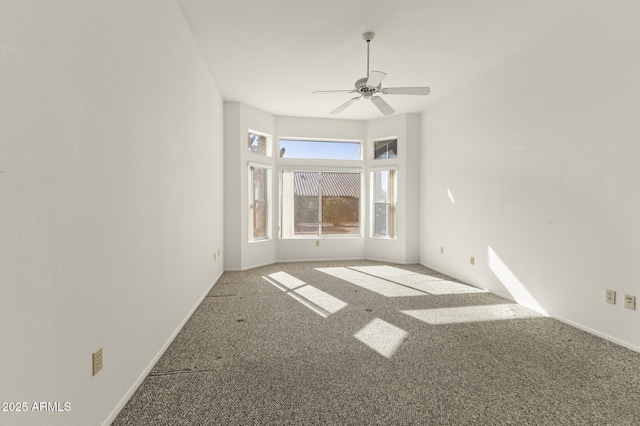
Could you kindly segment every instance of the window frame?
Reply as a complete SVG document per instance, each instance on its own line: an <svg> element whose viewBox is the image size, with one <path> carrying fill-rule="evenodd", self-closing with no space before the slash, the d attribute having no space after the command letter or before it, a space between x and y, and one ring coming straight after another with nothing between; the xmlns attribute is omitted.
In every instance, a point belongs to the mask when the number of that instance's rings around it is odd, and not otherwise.
<svg viewBox="0 0 640 426"><path fill-rule="evenodd" d="M398 171L398 167L393 166L387 167L378 167L369 169L370 177L370 237L378 239L397 239L397 229L398 225L397 214ZM386 227L388 231L386 235L376 233L376 205L388 205L387 223ZM378 200L375 174L381 172L389 172L389 176L386 190L388 200Z"/></svg>
<svg viewBox="0 0 640 426"><path fill-rule="evenodd" d="M251 151L251 145L248 146L248 155L257 157L258 158L271 158L273 151L272 147L273 145L273 139L272 135L262 132L254 130L249 128L247 131L247 135L248 139L251 134L259 136L265 137L265 153L263 154L260 152L255 152Z"/></svg>
<svg viewBox="0 0 640 426"><path fill-rule="evenodd" d="M400 156L399 149L399 141L397 136L388 136L390 137L378 138L371 141L372 143L371 147L372 151L372 161L376 162L381 161L386 161L388 160L393 161L398 160ZM387 157L383 157L379 158L376 157L376 144L382 142L387 142L387 148L390 143L395 142L396 152L394 157L388 157L389 148L385 151L387 152Z"/></svg>
<svg viewBox="0 0 640 426"><path fill-rule="evenodd" d="M284 240L307 239L342 238L363 238L364 220L365 216L364 201L364 184L365 172L363 167L333 167L329 166L323 167L301 165L281 166L278 171L279 179L280 200L279 205L280 211L278 229L279 238ZM322 189L322 184L319 180L318 187L318 209L317 232L313 234L295 234L295 205L293 205L293 209L289 214L294 225L293 231L290 232L291 236L286 236L284 217L285 204L284 200L285 196L283 187L284 183L283 174L284 171L291 172L313 172L318 173L329 172L358 173L360 182L358 205L358 234L326 234L322 233L323 216ZM291 187L292 195L295 189ZM336 161L334 160L325 160L328 161Z"/></svg>
<svg viewBox="0 0 640 426"><path fill-rule="evenodd" d="M271 223L271 215L272 183L273 166L254 162L248 162L247 171L248 169L248 207L249 211L248 218L248 231L250 243L272 240ZM265 170L265 200L255 200L254 176L254 170L257 168ZM264 205L265 237L255 237L255 219L256 203Z"/></svg>
<svg viewBox="0 0 640 426"><path fill-rule="evenodd" d="M280 136L278 139L278 145L277 147L279 154L282 149L282 141L290 141L294 142L298 141L303 142L318 143L320 144L324 142L331 143L339 143L358 144L359 150L358 158L354 159L334 159L311 157L281 157L280 153L278 156L286 161L317 161L325 163L326 162L359 162L363 161L364 155L364 145L362 140L352 139L315 138L301 137L294 137Z"/></svg>

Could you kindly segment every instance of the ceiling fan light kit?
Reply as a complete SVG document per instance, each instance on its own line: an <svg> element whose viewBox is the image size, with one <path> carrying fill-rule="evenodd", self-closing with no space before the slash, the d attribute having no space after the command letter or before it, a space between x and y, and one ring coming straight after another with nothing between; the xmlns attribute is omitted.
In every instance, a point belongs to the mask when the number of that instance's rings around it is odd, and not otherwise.
<svg viewBox="0 0 640 426"><path fill-rule="evenodd" d="M373 103L383 115L392 115L395 111L385 100L375 94L381 94L390 95L394 94L405 95L428 95L430 91L429 87L406 87L382 88L381 84L387 74L380 71L369 71L369 49L370 43L375 35L373 32L365 32L362 36L367 44L367 77L360 78L355 82L353 90L340 90L314 91L313 94L334 93L358 93L359 95L349 100L330 112L331 115L339 114L359 99L363 98L371 100Z"/></svg>

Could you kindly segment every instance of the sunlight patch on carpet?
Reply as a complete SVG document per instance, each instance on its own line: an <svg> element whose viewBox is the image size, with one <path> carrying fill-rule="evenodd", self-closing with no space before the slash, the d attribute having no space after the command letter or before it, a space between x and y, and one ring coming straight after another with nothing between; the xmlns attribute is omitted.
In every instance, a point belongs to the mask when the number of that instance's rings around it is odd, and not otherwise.
<svg viewBox="0 0 640 426"><path fill-rule="evenodd" d="M328 312L332 314L347 306L347 303L329 294L310 285L306 285L294 291L297 294L305 298Z"/></svg>
<svg viewBox="0 0 640 426"><path fill-rule="evenodd" d="M434 281L442 281L443 279L429 275L423 274L399 275L377 275L378 277L399 283L405 285L417 283L429 282Z"/></svg>
<svg viewBox="0 0 640 426"><path fill-rule="evenodd" d="M302 286L306 284L305 282L285 272L280 271L282 272L278 272L270 274L269 277L275 280L283 286L289 289L294 289Z"/></svg>
<svg viewBox="0 0 640 426"><path fill-rule="evenodd" d="M483 293L487 291L464 284L451 281L425 274L418 273L387 265L379 266L363 266L320 268L316 270L326 273L382 295L389 297L418 296L426 293L436 295L472 293Z"/></svg>
<svg viewBox="0 0 640 426"><path fill-rule="evenodd" d="M486 290L477 288L464 284L441 279L433 280L427 279L423 281L416 279L409 280L397 279L401 276L390 278L393 281L421 291L436 295L474 293L483 293L487 292ZM414 277L412 276L402 276L402 278L409 277Z"/></svg>
<svg viewBox="0 0 640 426"><path fill-rule="evenodd" d="M305 282L285 272L278 272L261 277L308 308L325 318L348 305L347 303L323 291L305 283Z"/></svg>
<svg viewBox="0 0 640 426"><path fill-rule="evenodd" d="M405 275L416 275L417 273L403 269L387 265L378 265L374 266L353 266L348 268L354 270L355 270L380 277L386 276Z"/></svg>
<svg viewBox="0 0 640 426"><path fill-rule="evenodd" d="M316 270L341 279L363 288L377 293L387 297L420 296L424 296L426 293L408 287L397 284L381 278L343 267L332 267L328 268L316 268Z"/></svg>
<svg viewBox="0 0 640 426"><path fill-rule="evenodd" d="M499 304L497 305L488 305L431 309L409 310L403 310L401 312L426 323L434 325L466 323L504 320L534 318L541 318L545 316L541 314L516 304Z"/></svg>
<svg viewBox="0 0 640 426"><path fill-rule="evenodd" d="M375 317L372 321L354 335L354 337L381 355L387 358L391 358L395 353L409 334L402 329Z"/></svg>

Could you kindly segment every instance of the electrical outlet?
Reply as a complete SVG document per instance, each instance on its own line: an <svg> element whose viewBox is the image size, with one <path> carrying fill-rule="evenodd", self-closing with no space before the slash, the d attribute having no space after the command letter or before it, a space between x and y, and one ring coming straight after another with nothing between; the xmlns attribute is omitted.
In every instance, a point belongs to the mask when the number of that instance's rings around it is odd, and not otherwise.
<svg viewBox="0 0 640 426"><path fill-rule="evenodd" d="M470 263L471 265L475 265L475 259L472 255L470 258Z"/></svg>
<svg viewBox="0 0 640 426"><path fill-rule="evenodd" d="M92 370L93 374L92 375L94 376L102 369L103 365L103 351L100 347L97 351L92 354Z"/></svg>
<svg viewBox="0 0 640 426"><path fill-rule="evenodd" d="M217 256L215 252L213 257L214 259L215 262L217 260Z"/></svg>
<svg viewBox="0 0 640 426"><path fill-rule="evenodd" d="M219 248L217 253L218 257L220 257L221 253L220 249Z"/></svg>
<svg viewBox="0 0 640 426"><path fill-rule="evenodd" d="M636 300L635 296L625 294L625 308L633 310L637 309L636 308Z"/></svg>
<svg viewBox="0 0 640 426"><path fill-rule="evenodd" d="M444 247L440 247L440 254L444 254Z"/></svg>
<svg viewBox="0 0 640 426"><path fill-rule="evenodd" d="M316 240L315 245L318 247L320 245L320 241Z"/></svg>
<svg viewBox="0 0 640 426"><path fill-rule="evenodd" d="M612 304L616 304L616 292L612 290L607 289L606 292L606 302Z"/></svg>

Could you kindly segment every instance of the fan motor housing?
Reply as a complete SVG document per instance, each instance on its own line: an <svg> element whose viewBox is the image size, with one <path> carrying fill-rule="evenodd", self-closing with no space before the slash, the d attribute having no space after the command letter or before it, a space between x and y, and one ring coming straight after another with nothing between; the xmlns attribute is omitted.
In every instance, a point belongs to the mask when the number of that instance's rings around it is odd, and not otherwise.
<svg viewBox="0 0 640 426"><path fill-rule="evenodd" d="M368 77L364 77L356 81L355 86L355 91L365 96L366 97L370 96L376 92L378 88L367 86Z"/></svg>

